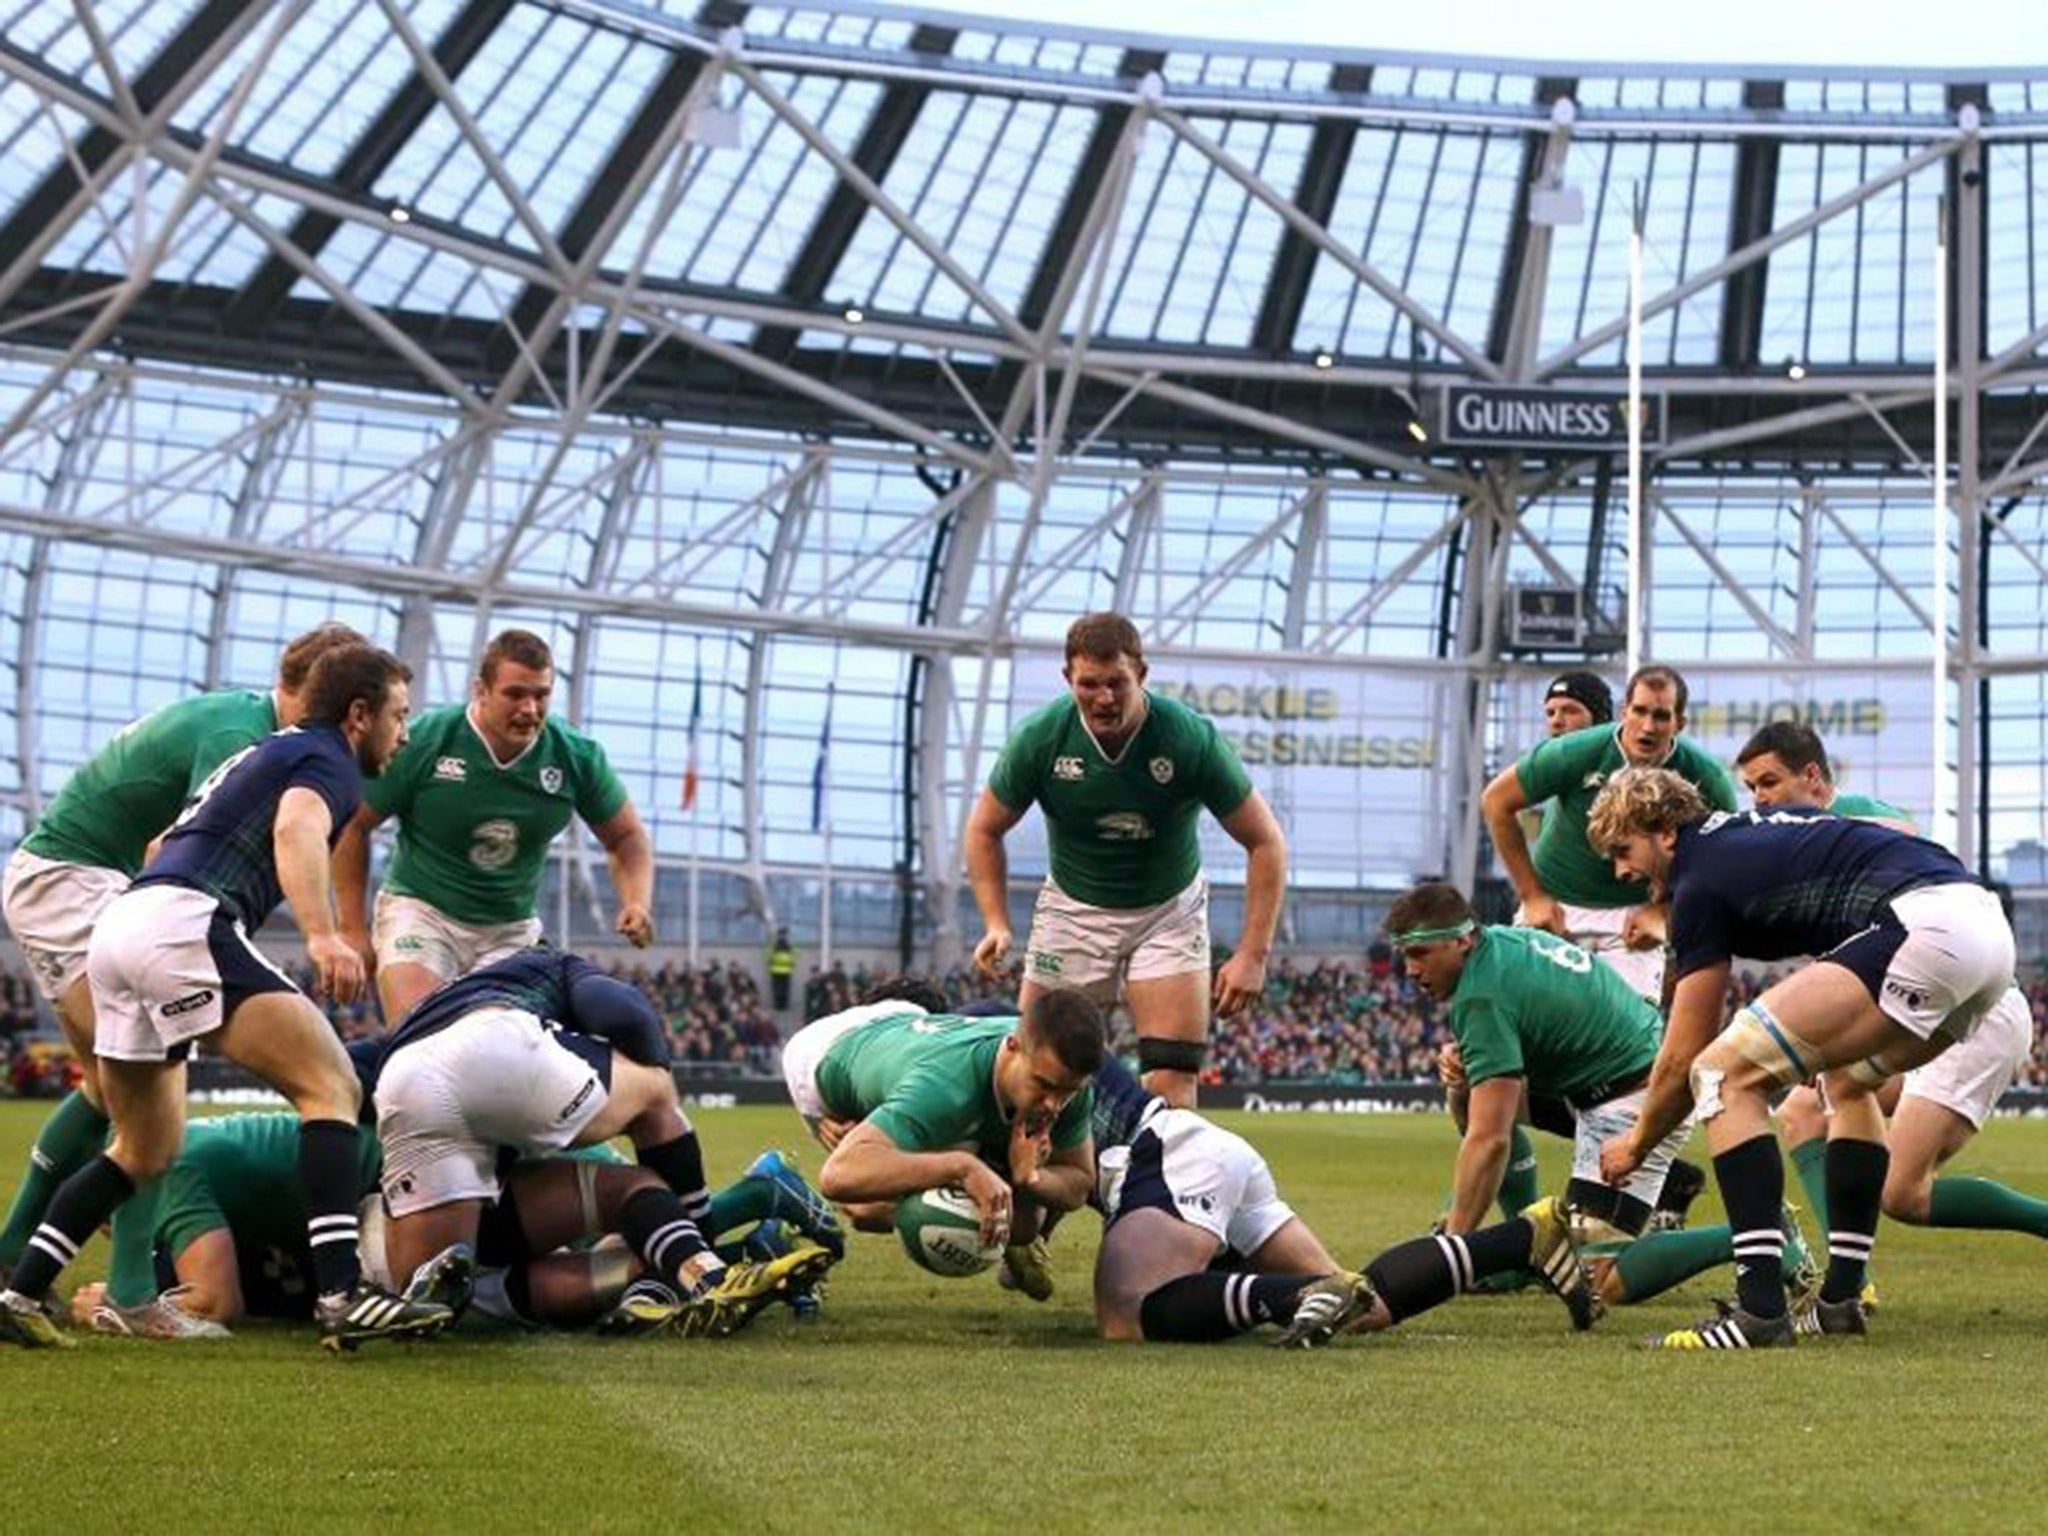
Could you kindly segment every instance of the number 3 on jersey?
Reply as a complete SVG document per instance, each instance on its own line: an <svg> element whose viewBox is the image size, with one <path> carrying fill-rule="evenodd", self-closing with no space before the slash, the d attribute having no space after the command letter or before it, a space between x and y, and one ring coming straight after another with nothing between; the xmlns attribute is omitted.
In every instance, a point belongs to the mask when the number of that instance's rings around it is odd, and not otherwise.
<svg viewBox="0 0 2048 1536"><path fill-rule="evenodd" d="M468 859L477 868L487 870L504 868L513 862L518 853L519 831L517 824L508 819L491 819L478 824L473 829Z"/></svg>

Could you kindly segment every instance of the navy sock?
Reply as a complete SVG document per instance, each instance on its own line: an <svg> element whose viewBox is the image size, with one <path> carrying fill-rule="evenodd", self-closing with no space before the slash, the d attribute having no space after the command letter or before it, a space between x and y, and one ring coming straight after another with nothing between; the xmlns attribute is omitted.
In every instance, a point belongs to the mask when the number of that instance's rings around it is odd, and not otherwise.
<svg viewBox="0 0 2048 1536"><path fill-rule="evenodd" d="M42 1222L29 1239L9 1285L18 1294L39 1301L45 1297L58 1275L73 1261L86 1241L134 1193L134 1182L112 1159L102 1153L76 1172L56 1190Z"/></svg>
<svg viewBox="0 0 2048 1536"><path fill-rule="evenodd" d="M620 1233L653 1274L670 1284L680 1296L693 1293L699 1286L684 1274L684 1265L711 1251L701 1232L674 1191L664 1187L648 1187L637 1191L624 1202L619 1219Z"/></svg>
<svg viewBox="0 0 2048 1536"><path fill-rule="evenodd" d="M661 1178L680 1199L691 1220L701 1226L709 1219L711 1205L701 1147L694 1129L687 1129L678 1137L658 1145L635 1149L638 1162Z"/></svg>
<svg viewBox="0 0 2048 1536"><path fill-rule="evenodd" d="M1829 1139L1825 1164L1830 1258L1821 1293L1823 1301L1838 1302L1859 1296L1864 1284L1881 1210L1882 1193L1889 1166L1889 1152L1885 1144L1846 1138Z"/></svg>
<svg viewBox="0 0 2048 1536"><path fill-rule="evenodd" d="M1782 1316L1786 1307L1783 1285L1784 1232L1781 1222L1784 1181L1782 1158L1775 1137L1767 1131L1716 1156L1713 1163L1731 1228L1739 1306L1754 1316L1768 1318Z"/></svg>
<svg viewBox="0 0 2048 1536"><path fill-rule="evenodd" d="M1262 1275L1203 1272L1170 1280L1147 1294L1140 1305L1140 1323L1148 1341L1202 1343L1226 1340L1263 1323L1284 1323L1291 1320L1300 1291L1320 1277L1312 1275Z"/></svg>
<svg viewBox="0 0 2048 1536"><path fill-rule="evenodd" d="M1367 1266L1366 1274L1373 1287L1396 1321L1430 1310L1492 1275L1527 1267L1534 1233L1527 1219L1517 1218L1464 1235L1439 1234L1403 1242L1379 1255Z"/></svg>
<svg viewBox="0 0 2048 1536"><path fill-rule="evenodd" d="M359 1192L358 1129L354 1123L335 1120L309 1120L299 1127L298 1174L305 1203L317 1293L323 1297L355 1291L360 1279L357 1206Z"/></svg>

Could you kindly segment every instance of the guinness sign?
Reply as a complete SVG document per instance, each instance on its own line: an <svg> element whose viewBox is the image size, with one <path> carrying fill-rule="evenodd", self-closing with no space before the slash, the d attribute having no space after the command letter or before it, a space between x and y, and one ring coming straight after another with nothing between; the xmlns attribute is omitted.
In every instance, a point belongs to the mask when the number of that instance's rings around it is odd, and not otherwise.
<svg viewBox="0 0 2048 1536"><path fill-rule="evenodd" d="M1572 451L1618 451L1627 448L1628 427L1625 395L1587 391L1452 385L1443 388L1440 439L1447 444L1482 447L1515 447ZM1662 445L1665 415L1661 396L1644 395L1645 421L1643 439L1647 447Z"/></svg>

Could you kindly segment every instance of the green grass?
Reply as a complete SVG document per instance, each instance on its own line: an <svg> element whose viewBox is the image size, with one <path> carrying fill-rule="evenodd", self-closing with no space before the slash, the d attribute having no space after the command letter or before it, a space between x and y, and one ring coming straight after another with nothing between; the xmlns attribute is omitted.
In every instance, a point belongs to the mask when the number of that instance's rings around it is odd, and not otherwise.
<svg viewBox="0 0 2048 1536"><path fill-rule="evenodd" d="M1093 1340L1087 1302L1093 1219L1069 1222L1057 1241L1061 1294L1042 1308L998 1291L991 1279L944 1282L915 1271L889 1238L857 1238L820 1322L802 1328L779 1309L730 1342L602 1341L562 1337L465 1338L328 1359L302 1330L250 1327L231 1344L174 1346L92 1338L65 1354L0 1353L11 1432L0 1465L0 1504L27 1526L36 1510L74 1529L454 1529L850 1531L1481 1529L2011 1530L2037 1516L2048 1360L2048 1245L2020 1236L1885 1229L1877 1263L1886 1302L1871 1337L1758 1356L1653 1355L1635 1347L1643 1333L1696 1318L1716 1278L1572 1336L1549 1297L1467 1298L1390 1333L1307 1355L1278 1355L1249 1341L1215 1348L1104 1347ZM1350 1263L1427 1225L1447 1179L1452 1133L1433 1116L1223 1117L1266 1150L1288 1199ZM2048 1191L2048 1124L1995 1123L1965 1156L1968 1170ZM730 1110L699 1117L716 1176L797 1130L788 1111ZM35 1106L0 1104L0 1188L10 1189L39 1117ZM1562 1181L1563 1145L1542 1137L1547 1183Z"/></svg>

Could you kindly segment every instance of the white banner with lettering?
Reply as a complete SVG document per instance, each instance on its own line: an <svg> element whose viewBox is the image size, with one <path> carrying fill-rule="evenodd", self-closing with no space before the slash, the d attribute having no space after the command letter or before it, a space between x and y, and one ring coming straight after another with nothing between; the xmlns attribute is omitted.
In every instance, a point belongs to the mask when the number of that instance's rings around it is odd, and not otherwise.
<svg viewBox="0 0 2048 1536"><path fill-rule="evenodd" d="M1439 693L1461 685L1418 675L1342 667L1282 667L1163 661L1152 664L1147 687L1209 716L1242 760L1255 787L1273 807L1289 838L1292 875L1313 885L1352 882L1399 888L1417 875L1441 871L1446 858L1443 833L1451 811L1442 767L1448 745L1437 733ZM1013 671L1013 721L1065 692L1058 656L1021 656ZM1243 879L1243 853L1206 813L1201 821L1204 865L1212 880L1235 885ZM1036 874L1047 866L1042 818L1034 812L1009 838L1013 869Z"/></svg>

